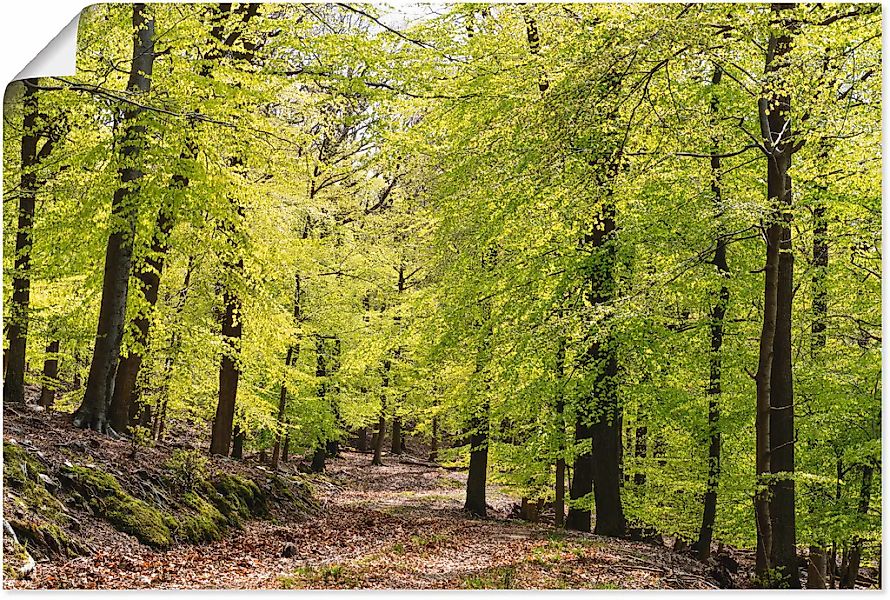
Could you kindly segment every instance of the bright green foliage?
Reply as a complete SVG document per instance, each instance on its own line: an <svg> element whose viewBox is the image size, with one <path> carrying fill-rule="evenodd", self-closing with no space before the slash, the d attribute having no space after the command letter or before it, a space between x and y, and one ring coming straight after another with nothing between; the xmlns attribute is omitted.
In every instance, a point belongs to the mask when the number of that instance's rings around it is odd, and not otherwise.
<svg viewBox="0 0 890 600"><path fill-rule="evenodd" d="M766 4L454 4L439 13L415 6L410 24L380 7L263 4L248 22L237 11L221 21L225 32L240 31L240 40L220 58L202 59L215 47L211 5L150 5L157 24L159 50L145 119L149 137L136 243L136 268L143 264L161 204L173 198L177 214L139 382L142 401L159 413L204 424L214 417L219 382L221 286L234 290L242 302L236 423L248 434L247 450L268 449L285 426L296 454L376 423L381 410L424 437L430 435L434 416L447 441L464 436L472 410L487 401L491 422L490 477L529 498L552 498L554 460L574 458L573 427L580 402L591 394L595 373L582 359L590 343L612 335L618 345L624 507L630 523L692 540L697 537L707 476L711 308L723 283L729 292L723 344L719 426L723 451L714 539L751 548L753 543L755 381L763 305L763 229L774 212L767 199L757 100L776 84L763 73L771 15ZM799 5L791 11L798 25L785 76L792 95L795 289L793 317L798 541L802 545L880 541L881 323L881 15L877 5ZM65 124L64 140L43 163L34 234L29 365L37 373L48 340L61 339L61 378L83 377L97 317L110 201L116 183L113 147L130 53L128 6L99 4L82 14L76 78L41 80L43 120ZM582 292L599 259L579 244L608 195L601 173L617 148L621 160L608 183L617 214L615 301L591 306ZM3 191L15 199L21 126L20 86L6 90ZM220 497L206 497L228 520L245 517L262 505L250 483L231 477L214 481ZM16 211L4 211L4 300L9 300ZM828 267L815 266L813 250L818 207L827 217ZM823 288L827 296L825 344L814 343L814 299ZM217 513L196 505L193 527L212 537ZM710 262L718 236L727 239L728 279ZM171 532L158 516L145 537L163 546ZM466 465L467 446L441 449L440 459ZM864 514L860 507L863 472L877 466ZM148 309L138 285L131 285L129 315ZM83 392L74 388L57 401L63 409L77 406ZM281 385L289 392L285 423L276 420ZM528 19L537 24L539 47L528 43ZM188 187L172 189L173 176L188 177ZM233 256L243 259L243 270L226 268ZM722 155L718 174L712 170L711 153ZM565 344L563 373L555 357Z"/></svg>

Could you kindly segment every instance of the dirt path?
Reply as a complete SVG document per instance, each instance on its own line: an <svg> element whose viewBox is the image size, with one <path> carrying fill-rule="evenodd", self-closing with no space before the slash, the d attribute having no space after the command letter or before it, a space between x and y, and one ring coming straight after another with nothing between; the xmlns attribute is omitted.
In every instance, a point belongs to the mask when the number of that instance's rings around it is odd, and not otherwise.
<svg viewBox="0 0 890 600"><path fill-rule="evenodd" d="M461 511L465 475L431 467L397 462L397 457L387 457L385 467L370 467L368 455L346 452L338 459L329 462L328 474L316 482L316 492L323 508L317 516L300 523L251 522L240 532L220 542L202 546L181 546L160 553L132 543L61 563L39 565L37 577L15 587L140 588L580 588L716 588L699 563L650 545L554 531L552 527L504 519L510 499L495 489L488 494L494 518L486 520L471 519ZM284 558L281 553L289 544L294 556Z"/></svg>

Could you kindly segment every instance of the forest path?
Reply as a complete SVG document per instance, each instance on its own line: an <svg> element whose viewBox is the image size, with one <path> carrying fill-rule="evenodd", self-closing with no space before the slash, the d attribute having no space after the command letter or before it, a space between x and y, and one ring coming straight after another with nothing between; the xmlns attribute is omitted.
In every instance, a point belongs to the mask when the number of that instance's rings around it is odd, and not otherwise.
<svg viewBox="0 0 890 600"><path fill-rule="evenodd" d="M143 546L102 549L98 554L47 566L41 582L55 587L118 588L440 588L716 588L699 563L652 545L553 530L552 526L504 519L510 498L491 486L488 495L492 519L474 519L462 512L465 474L425 465L407 463L394 456L384 457L385 466L371 467L369 455L344 451L339 458L328 461L328 473L314 484L322 511L305 521L290 523L252 521L236 534L216 543L154 551ZM286 546L293 556L281 556Z"/></svg>

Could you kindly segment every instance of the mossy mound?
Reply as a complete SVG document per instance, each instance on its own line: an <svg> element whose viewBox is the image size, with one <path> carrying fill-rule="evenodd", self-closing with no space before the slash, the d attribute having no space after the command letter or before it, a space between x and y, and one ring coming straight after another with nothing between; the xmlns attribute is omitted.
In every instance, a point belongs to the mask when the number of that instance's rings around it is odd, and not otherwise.
<svg viewBox="0 0 890 600"><path fill-rule="evenodd" d="M228 519L212 504L196 493L191 492L185 495L184 500L185 504L190 510L180 517L175 533L177 538L194 543L209 542L221 539L225 530L230 524Z"/></svg>
<svg viewBox="0 0 890 600"><path fill-rule="evenodd" d="M288 504L297 508L300 512L310 514L315 512L320 508L314 498L314 490L309 482L301 478L278 474L269 474L267 482L270 493L279 503Z"/></svg>
<svg viewBox="0 0 890 600"><path fill-rule="evenodd" d="M70 521L63 504L46 486L53 485L53 481L46 473L47 469L42 462L20 445L4 441L4 462L3 471L4 483L16 517L9 514L8 519L10 525L20 539L37 557L62 556L75 556L84 552L84 547L65 533L64 527L69 525Z"/></svg>
<svg viewBox="0 0 890 600"><path fill-rule="evenodd" d="M212 484L218 495L216 499L219 510L230 520L234 517L235 522L252 516L261 517L268 515L268 507L267 496L253 480L238 475L223 473L213 479Z"/></svg>
<svg viewBox="0 0 890 600"><path fill-rule="evenodd" d="M90 506L119 530L133 535L142 543L157 548L167 548L173 543L173 536L169 525L172 521L159 510L125 492L115 477L95 467L73 466L64 466L61 472L74 488L87 498Z"/></svg>
<svg viewBox="0 0 890 600"><path fill-rule="evenodd" d="M169 461L159 471L139 470L127 478L119 478L94 464L72 464L66 460L65 466L55 466L17 443L4 441L4 480L7 491L7 506L12 506L8 520L22 543L39 557L70 556L83 553L85 548L71 531L80 528L65 505L79 507L107 521L117 530L133 535L139 542L158 549L167 549L177 542L205 543L222 539L229 527L242 527L244 520L268 517L272 505L307 514L317 510L309 484L300 478L264 472L255 477L224 472L211 476L206 468L206 459L181 452L178 461Z"/></svg>

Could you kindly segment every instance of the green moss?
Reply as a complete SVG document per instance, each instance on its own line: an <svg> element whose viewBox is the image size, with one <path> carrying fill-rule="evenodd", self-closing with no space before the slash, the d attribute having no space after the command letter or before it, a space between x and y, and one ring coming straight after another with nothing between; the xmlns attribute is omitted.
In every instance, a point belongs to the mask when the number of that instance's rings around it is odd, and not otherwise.
<svg viewBox="0 0 890 600"><path fill-rule="evenodd" d="M22 520L10 520L9 523L21 541L37 551L36 556L53 556L72 557L83 553L84 549L79 543L73 540L58 525L36 518L31 518Z"/></svg>
<svg viewBox="0 0 890 600"><path fill-rule="evenodd" d="M4 485L20 489L31 483L39 482L38 475L46 470L40 461L21 446L4 440L3 445L3 473Z"/></svg>
<svg viewBox="0 0 890 600"><path fill-rule="evenodd" d="M264 516L268 513L267 496L261 491L259 487L253 480L233 474L221 474L213 482L214 487L226 502L229 514L233 513L242 518L248 518L252 516ZM229 516L224 509L220 507L220 511Z"/></svg>
<svg viewBox="0 0 890 600"><path fill-rule="evenodd" d="M310 483L300 478L283 475L273 474L267 480L272 494L279 502L284 501L294 506L302 512L309 513L315 512L319 507L314 499L314 493Z"/></svg>
<svg viewBox="0 0 890 600"><path fill-rule="evenodd" d="M214 505L195 493L187 493L184 498L185 503L191 510L185 515L180 517L178 526L175 530L178 538L194 543L214 541L221 539L223 534L229 523L227 519Z"/></svg>
<svg viewBox="0 0 890 600"><path fill-rule="evenodd" d="M21 570L29 559L29 553L24 545L11 542L8 544L4 541L3 570L4 578L8 580L19 579L21 576Z"/></svg>
<svg viewBox="0 0 890 600"><path fill-rule="evenodd" d="M467 576L464 580L462 587L466 589L513 589L515 585L516 566L511 565L488 568L474 575Z"/></svg>
<svg viewBox="0 0 890 600"><path fill-rule="evenodd" d="M339 564L330 564L315 566L306 566L297 568L293 574L279 577L278 582L282 589L316 589L320 587L355 588L361 584L359 573Z"/></svg>
<svg viewBox="0 0 890 600"><path fill-rule="evenodd" d="M91 507L108 520L118 530L134 535L140 542L156 548L165 548L170 546L173 540L170 528L164 514L159 510L125 492L115 477L94 467L67 466L62 469L62 473L86 496Z"/></svg>

